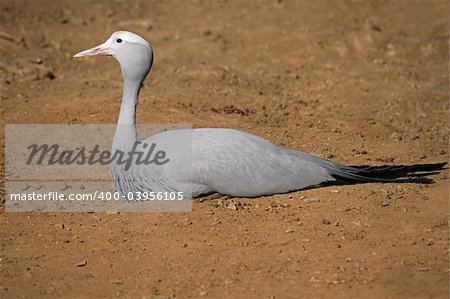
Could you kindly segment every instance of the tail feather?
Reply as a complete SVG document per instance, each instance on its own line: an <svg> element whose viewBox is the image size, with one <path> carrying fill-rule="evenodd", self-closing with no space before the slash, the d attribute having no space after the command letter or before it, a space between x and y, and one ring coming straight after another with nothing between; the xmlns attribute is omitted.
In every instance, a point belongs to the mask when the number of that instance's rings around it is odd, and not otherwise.
<svg viewBox="0 0 450 299"><path fill-rule="evenodd" d="M350 166L350 168L356 169L356 174L368 177L379 178L389 178L393 179L397 178L414 176L418 176L430 174L430 172L436 172L442 170L447 163L443 162L444 163L426 164L404 165L393 166L389 165L379 166L368 166L364 165L360 166Z"/></svg>
<svg viewBox="0 0 450 299"><path fill-rule="evenodd" d="M433 180L426 177L430 175L439 173L448 164L445 162L443 163L406 165L390 166L384 165L386 166L349 166L339 165L335 168L329 169L332 176L335 180L324 183L326 185L346 185L351 184L376 182L387 183L415 183L428 184L433 182Z"/></svg>

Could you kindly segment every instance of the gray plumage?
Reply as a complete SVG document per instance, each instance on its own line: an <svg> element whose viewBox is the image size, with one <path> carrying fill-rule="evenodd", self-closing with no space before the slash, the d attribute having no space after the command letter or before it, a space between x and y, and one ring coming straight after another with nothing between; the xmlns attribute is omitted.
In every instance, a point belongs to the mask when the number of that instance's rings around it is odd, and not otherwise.
<svg viewBox="0 0 450 299"><path fill-rule="evenodd" d="M335 184L348 184L372 182L430 182L425 178L412 178L400 179L422 172L429 172L441 170L446 163L400 166L371 167L367 166L346 166L305 153L279 147L257 136L233 129L188 129L168 131L154 135L141 142L149 144L155 143L166 152L171 161L163 165L134 165L126 171L123 165L113 164L111 173L117 190L123 194L130 192L176 192L180 191L195 197L216 192L225 195L240 197L255 197ZM80 57L98 55L111 55L119 61L124 79L124 88L120 113L112 148L112 152L119 150L129 152L137 139L136 126L136 108L141 84L150 70L153 62L153 52L149 43L134 33L123 31L114 32L106 42L96 47L78 53L73 57ZM141 145L141 150L146 151Z"/></svg>

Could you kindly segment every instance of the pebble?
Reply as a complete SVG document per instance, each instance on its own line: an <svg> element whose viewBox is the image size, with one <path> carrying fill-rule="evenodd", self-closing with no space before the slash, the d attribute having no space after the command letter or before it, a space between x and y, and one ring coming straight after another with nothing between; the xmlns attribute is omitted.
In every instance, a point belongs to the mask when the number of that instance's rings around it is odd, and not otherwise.
<svg viewBox="0 0 450 299"><path fill-rule="evenodd" d="M0 32L0 38L3 39L4 39L11 42L17 42L14 36L8 34L4 32Z"/></svg>
<svg viewBox="0 0 450 299"><path fill-rule="evenodd" d="M270 208L275 208L279 205L274 201L272 201L269 205Z"/></svg>
<svg viewBox="0 0 450 299"><path fill-rule="evenodd" d="M318 198L308 198L304 200L304 202L309 203L321 202L320 201Z"/></svg>
<svg viewBox="0 0 450 299"><path fill-rule="evenodd" d="M109 281L111 282L109 283L118 285L120 284L123 284L123 281L119 279L113 279Z"/></svg>
<svg viewBox="0 0 450 299"><path fill-rule="evenodd" d="M389 205L390 204L386 201L382 201L381 204L382 207L388 207Z"/></svg>
<svg viewBox="0 0 450 299"><path fill-rule="evenodd" d="M430 198L424 195L420 195L419 198L424 201L426 201L430 199Z"/></svg>
<svg viewBox="0 0 450 299"><path fill-rule="evenodd" d="M315 283L319 283L320 281L320 280L314 277L311 277L309 281Z"/></svg>
<svg viewBox="0 0 450 299"><path fill-rule="evenodd" d="M32 63L35 64L42 64L43 62L42 58L38 57L29 61Z"/></svg>
<svg viewBox="0 0 450 299"><path fill-rule="evenodd" d="M85 261L82 261L78 263L75 264L76 267L83 267L87 265L87 261L83 260Z"/></svg>
<svg viewBox="0 0 450 299"><path fill-rule="evenodd" d="M221 221L216 217L214 217L212 224L212 225L216 225L221 224Z"/></svg>
<svg viewBox="0 0 450 299"><path fill-rule="evenodd" d="M402 141L403 139L402 135L401 137L397 132L393 132L395 133L392 133L390 137L396 141Z"/></svg>
<svg viewBox="0 0 450 299"><path fill-rule="evenodd" d="M236 211L238 210L237 206L232 202L231 202L227 205L227 209L233 210Z"/></svg>
<svg viewBox="0 0 450 299"><path fill-rule="evenodd" d="M427 241L427 245L430 246L434 245L435 244L434 239L430 239Z"/></svg>
<svg viewBox="0 0 450 299"><path fill-rule="evenodd" d="M51 80L56 79L56 78L55 74L51 71L50 70L45 73L45 78L47 78Z"/></svg>
<svg viewBox="0 0 450 299"><path fill-rule="evenodd" d="M53 294L55 292L55 288L51 286L48 288L47 287L46 294Z"/></svg>
<svg viewBox="0 0 450 299"><path fill-rule="evenodd" d="M417 271L424 272L430 271L432 269L428 267L420 267L422 268L417 268Z"/></svg>
<svg viewBox="0 0 450 299"><path fill-rule="evenodd" d="M323 224L328 225L332 223L327 219L323 219L322 222Z"/></svg>
<svg viewBox="0 0 450 299"><path fill-rule="evenodd" d="M342 133L342 131L338 128L333 128L332 132L335 133Z"/></svg>
<svg viewBox="0 0 450 299"><path fill-rule="evenodd" d="M115 215L120 213L117 211L107 211L106 214L109 215Z"/></svg>
<svg viewBox="0 0 450 299"><path fill-rule="evenodd" d="M351 208L347 206L343 206L345 207L341 207L337 210L341 212L346 212L351 211Z"/></svg>

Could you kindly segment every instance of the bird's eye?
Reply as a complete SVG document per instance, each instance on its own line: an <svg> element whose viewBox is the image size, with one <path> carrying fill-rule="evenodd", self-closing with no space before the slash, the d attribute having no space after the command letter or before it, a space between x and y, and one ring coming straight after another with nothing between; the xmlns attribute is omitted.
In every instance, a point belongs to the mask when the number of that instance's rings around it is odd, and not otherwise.
<svg viewBox="0 0 450 299"><path fill-rule="evenodd" d="M123 40L119 38L116 40L117 43L121 43L122 41Z"/></svg>

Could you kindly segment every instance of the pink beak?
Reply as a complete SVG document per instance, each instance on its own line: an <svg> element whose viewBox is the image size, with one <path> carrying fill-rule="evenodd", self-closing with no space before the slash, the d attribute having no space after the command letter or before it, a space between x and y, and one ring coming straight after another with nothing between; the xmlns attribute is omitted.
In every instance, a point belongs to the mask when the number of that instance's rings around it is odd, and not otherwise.
<svg viewBox="0 0 450 299"><path fill-rule="evenodd" d="M73 56L75 58L90 56L101 55L112 55L111 50L105 43L103 44L102 44L93 48L82 51L78 53Z"/></svg>

